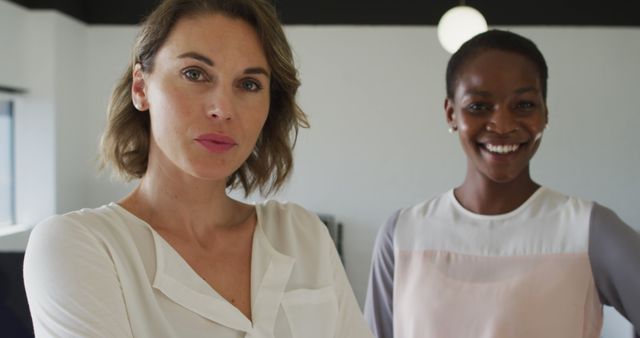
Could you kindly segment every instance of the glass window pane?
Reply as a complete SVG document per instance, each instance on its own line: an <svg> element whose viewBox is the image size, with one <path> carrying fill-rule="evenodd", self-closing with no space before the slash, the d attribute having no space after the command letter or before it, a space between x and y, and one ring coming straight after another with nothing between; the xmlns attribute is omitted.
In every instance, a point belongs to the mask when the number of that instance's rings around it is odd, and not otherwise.
<svg viewBox="0 0 640 338"><path fill-rule="evenodd" d="M11 103L6 101L0 101L0 225L5 225L14 223L14 211L13 204L14 200L13 191L13 155L12 151L13 147L13 124L11 107Z"/></svg>

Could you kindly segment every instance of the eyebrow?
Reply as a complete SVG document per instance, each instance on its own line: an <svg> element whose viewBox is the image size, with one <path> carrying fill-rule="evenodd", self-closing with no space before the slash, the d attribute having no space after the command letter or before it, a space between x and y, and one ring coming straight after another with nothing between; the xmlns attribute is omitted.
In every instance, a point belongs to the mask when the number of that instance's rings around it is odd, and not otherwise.
<svg viewBox="0 0 640 338"><path fill-rule="evenodd" d="M270 78L270 73L265 69L261 67L251 67L253 68L248 68L243 72L246 74L262 74L266 76L268 78Z"/></svg>
<svg viewBox="0 0 640 338"><path fill-rule="evenodd" d="M208 57L196 52L187 52L178 56L179 59L186 58L191 58L206 64L211 67L212 67L216 64ZM265 68L261 67L251 67L244 70L244 74L262 74L269 78L270 78L270 74Z"/></svg>
<svg viewBox="0 0 640 338"><path fill-rule="evenodd" d="M464 92L465 96L471 95L473 96L490 97L491 95L491 93L487 91L478 90L474 89L469 89L465 93Z"/></svg>
<svg viewBox="0 0 640 338"><path fill-rule="evenodd" d="M485 97L490 97L491 93L487 91L478 90L474 89L470 89L465 92L465 95L467 95ZM529 86L525 87L519 88L514 91L515 94L522 94L528 92L537 92L540 90L536 87L532 86Z"/></svg>
<svg viewBox="0 0 640 338"><path fill-rule="evenodd" d="M178 58L191 58L206 64L209 66L213 67L214 66L214 62L209 58L199 53L195 52L187 52L178 56Z"/></svg>
<svg viewBox="0 0 640 338"><path fill-rule="evenodd" d="M515 91L516 94L520 94L532 91L533 92L537 92L540 90L536 87L532 86L530 86L526 87L520 88Z"/></svg>

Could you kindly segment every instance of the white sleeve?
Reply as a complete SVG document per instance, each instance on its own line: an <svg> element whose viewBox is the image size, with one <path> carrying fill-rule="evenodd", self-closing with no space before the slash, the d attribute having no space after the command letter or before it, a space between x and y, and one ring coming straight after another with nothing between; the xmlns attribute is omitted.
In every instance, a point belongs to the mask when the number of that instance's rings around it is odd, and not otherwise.
<svg viewBox="0 0 640 338"><path fill-rule="evenodd" d="M331 240L331 258L334 270L334 284L336 287L336 296L338 300L338 307L339 311L338 318L337 329L335 338L373 338L373 335L367 326L350 284L343 266L333 242Z"/></svg>
<svg viewBox="0 0 640 338"><path fill-rule="evenodd" d="M24 280L27 297L33 321L36 337L133 337L130 326L119 279L107 247L87 227L68 216L55 216L36 226L31 234L25 255L24 266Z"/></svg>

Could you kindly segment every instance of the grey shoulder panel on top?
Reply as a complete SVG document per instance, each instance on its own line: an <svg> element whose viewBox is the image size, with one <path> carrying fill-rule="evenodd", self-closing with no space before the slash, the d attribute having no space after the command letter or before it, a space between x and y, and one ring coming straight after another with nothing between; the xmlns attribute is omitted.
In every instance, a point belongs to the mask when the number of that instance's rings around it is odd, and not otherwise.
<svg viewBox="0 0 640 338"><path fill-rule="evenodd" d="M374 246L372 258L372 264L364 310L364 315L369 327L377 338L393 338L393 300L394 266L395 262L394 251L394 241L396 224L400 213L400 209L394 213L380 229L377 236Z"/></svg>

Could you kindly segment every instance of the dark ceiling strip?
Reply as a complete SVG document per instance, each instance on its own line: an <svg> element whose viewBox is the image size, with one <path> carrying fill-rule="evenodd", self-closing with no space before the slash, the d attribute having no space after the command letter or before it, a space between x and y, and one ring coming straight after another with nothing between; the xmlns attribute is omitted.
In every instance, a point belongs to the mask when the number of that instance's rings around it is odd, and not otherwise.
<svg viewBox="0 0 640 338"><path fill-rule="evenodd" d="M272 0L283 22L290 25L437 25L440 18L447 10L459 4L459 0L418 1L410 0ZM490 26L552 25L557 26L623 26L636 27L640 26L640 0L608 0L604 3L600 0L548 0L526 1L500 0L466 0L466 4L475 8L484 14ZM131 25L139 23L161 0L96 0L8 0L28 8L37 9L55 9L90 24L122 24Z"/></svg>

